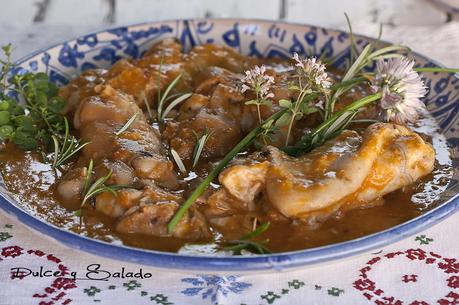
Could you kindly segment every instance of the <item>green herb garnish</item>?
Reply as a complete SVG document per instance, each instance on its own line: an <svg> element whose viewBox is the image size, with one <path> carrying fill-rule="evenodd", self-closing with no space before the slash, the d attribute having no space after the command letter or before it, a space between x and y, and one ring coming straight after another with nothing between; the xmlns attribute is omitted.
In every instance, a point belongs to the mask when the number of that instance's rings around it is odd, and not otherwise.
<svg viewBox="0 0 459 305"><path fill-rule="evenodd" d="M118 136L127 130L132 124L135 120L139 114L138 110L137 112L135 112L127 122L116 132L114 133Z"/></svg>
<svg viewBox="0 0 459 305"><path fill-rule="evenodd" d="M88 142L81 144L81 140L78 140L73 136L70 137L69 130L69 126L68 122L66 118L64 118L65 128L65 134L61 145L59 139L56 135L51 135L54 143L54 155L52 167L55 168L59 167L67 161L73 156L87 145L90 143Z"/></svg>
<svg viewBox="0 0 459 305"><path fill-rule="evenodd" d="M174 107L188 98L193 94L187 93L180 96L173 100L165 110L163 110L165 102L169 99L169 95L172 90L178 83L183 75L183 73L179 74L167 87L162 95L160 90L161 86L161 73L163 62L163 58L161 58L160 66L159 66L157 82L158 98L157 116L158 122L162 122L170 111Z"/></svg>
<svg viewBox="0 0 459 305"><path fill-rule="evenodd" d="M164 121L165 119L168 115L171 110L176 106L186 100L193 95L191 94L193 93L185 93L187 94L180 95L176 98L172 100L166 108L161 114L161 121Z"/></svg>
<svg viewBox="0 0 459 305"><path fill-rule="evenodd" d="M113 173L111 169L105 176L101 177L91 184L93 173L93 163L92 159L91 159L87 168L87 173L84 180L83 193L83 199L81 205L81 209L85 205L88 200L96 196L101 193L106 192L110 192L116 196L116 191L122 189L130 187L126 185L119 185L115 184L111 185L106 185L106 183L111 177Z"/></svg>
<svg viewBox="0 0 459 305"><path fill-rule="evenodd" d="M11 56L12 48L10 44L2 48L6 60L0 60L1 67L0 72L1 87L0 96L0 139L10 141L14 143L24 150L34 150L40 148L46 150L52 149L53 140L52 136L58 136L65 133L65 126L64 117L61 113L65 106L65 102L58 94L58 89L56 85L50 82L47 74L43 73L30 73L11 75L14 64L11 63ZM15 100L14 93L23 104L20 104Z"/></svg>
<svg viewBox="0 0 459 305"><path fill-rule="evenodd" d="M272 125L272 122L276 120L282 116L288 109L282 109L274 114L266 120L259 126L254 129L248 134L225 156L212 170L208 175L197 187L184 203L180 207L168 224L168 232L171 233L177 224L185 214L198 197L202 195L206 189L210 184L218 175L223 168L241 151L250 144L267 128L265 124L269 123L270 129Z"/></svg>
<svg viewBox="0 0 459 305"><path fill-rule="evenodd" d="M258 228L246 234L237 240L227 242L225 243L229 245L223 248L223 250L233 252L234 255L241 255L243 250L245 250L255 254L270 254L271 251L259 242L254 241L253 239L259 236L265 232L270 226L270 222L266 222L258 227Z"/></svg>
<svg viewBox="0 0 459 305"><path fill-rule="evenodd" d="M197 138L197 142L194 148L193 154L193 158L192 168L195 168L197 164L198 163L204 147L207 141L211 135L212 133L207 129L205 129L204 133L200 136L202 137Z"/></svg>
<svg viewBox="0 0 459 305"><path fill-rule="evenodd" d="M171 148L171 154L175 162L179 168L179 169L182 173L186 173L187 171L185 166L179 155L175 149Z"/></svg>

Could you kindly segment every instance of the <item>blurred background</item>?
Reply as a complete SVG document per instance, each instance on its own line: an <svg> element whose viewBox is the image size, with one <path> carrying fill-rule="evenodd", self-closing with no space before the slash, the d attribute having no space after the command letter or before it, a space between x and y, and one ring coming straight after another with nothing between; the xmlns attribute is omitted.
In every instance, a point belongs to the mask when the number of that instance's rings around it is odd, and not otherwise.
<svg viewBox="0 0 459 305"><path fill-rule="evenodd" d="M384 25L383 39L396 43L402 43L449 66L459 67L459 0L225 0L221 1L215 0L0 0L0 44L12 43L16 46L15 57L20 57L34 50L99 29L148 21L182 18L227 17L256 18L297 22L342 29L348 29L342 12L347 12L351 19L355 33L376 37L378 33L380 23Z"/></svg>

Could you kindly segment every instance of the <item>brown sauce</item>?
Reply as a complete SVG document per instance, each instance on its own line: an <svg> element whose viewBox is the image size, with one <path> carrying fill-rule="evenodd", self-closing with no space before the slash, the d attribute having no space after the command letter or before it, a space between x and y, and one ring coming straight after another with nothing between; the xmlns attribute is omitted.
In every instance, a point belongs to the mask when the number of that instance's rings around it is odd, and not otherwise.
<svg viewBox="0 0 459 305"><path fill-rule="evenodd" d="M263 235L263 239L268 239L267 247L274 252L282 252L316 247L340 242L357 238L384 230L414 218L437 206L439 195L448 183L451 173L451 163L443 136L437 133L432 125L433 119L428 119L420 123L426 124L419 130L429 134L434 139L433 143L437 153L437 160L434 172L412 185L388 194L383 199L385 204L369 208L352 210L327 220L314 229L300 224L280 222L273 222L267 232ZM4 146L0 153L1 169L6 187L12 193L23 209L47 222L85 236L109 242L128 245L135 247L171 252L175 252L190 241L167 237L157 237L138 234L120 234L115 232L113 220L89 209L80 225L80 219L57 202L53 186L56 180L57 173L52 170L49 165L41 162L38 154L24 152L13 145L9 144ZM216 250L205 243L202 247L193 247L194 251L206 252ZM227 232L231 236L241 236L247 232L241 228L240 232ZM216 240L221 239L222 234L214 231Z"/></svg>

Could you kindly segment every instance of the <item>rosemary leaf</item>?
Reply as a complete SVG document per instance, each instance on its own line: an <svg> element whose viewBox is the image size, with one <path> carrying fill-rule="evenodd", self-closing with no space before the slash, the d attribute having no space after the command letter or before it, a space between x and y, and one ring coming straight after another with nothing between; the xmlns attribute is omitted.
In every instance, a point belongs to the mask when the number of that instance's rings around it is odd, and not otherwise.
<svg viewBox="0 0 459 305"><path fill-rule="evenodd" d="M90 143L88 142L80 144L80 140L78 140L73 136L70 137L68 120L64 117L65 133L64 138L61 146L58 138L55 134L51 136L53 141L54 147L54 157L52 167L57 168L63 164L83 148Z"/></svg>
<svg viewBox="0 0 459 305"><path fill-rule="evenodd" d="M176 85L183 75L183 73L181 73L170 83L161 97L158 104L158 120L161 122L163 119L163 111L164 103L166 100L168 96L171 91Z"/></svg>
<svg viewBox="0 0 459 305"><path fill-rule="evenodd" d="M91 160L88 166L88 171L84 181L83 195L84 195L81 205L81 209L89 199L94 197L101 193L106 192L110 192L115 195L117 190L118 190L130 187L127 185L120 185L116 184L112 185L104 185L111 177L113 172L110 170L107 175L103 176L98 179L93 183L89 185L91 181L92 175L93 162Z"/></svg>
<svg viewBox="0 0 459 305"><path fill-rule="evenodd" d="M130 126L135 120L139 114L139 111L136 111L129 120L115 133L117 136L121 134L129 128Z"/></svg>
<svg viewBox="0 0 459 305"><path fill-rule="evenodd" d="M208 142L207 141L211 135L211 133L206 129L204 133L197 141L197 143L194 148L193 155L193 161L192 168L195 168L199 160L206 142Z"/></svg>
<svg viewBox="0 0 459 305"><path fill-rule="evenodd" d="M254 230L246 234L242 237L241 236L241 240L246 240L255 238L262 234L269 228L270 224L270 222L266 222Z"/></svg>
<svg viewBox="0 0 459 305"><path fill-rule="evenodd" d="M270 222L266 222L258 227L258 228L248 233L243 236L238 240L231 241L227 242L228 246L224 247L223 250L233 252L233 254L240 255L242 250L245 250L257 254L268 254L272 252L260 243L252 240L252 239L257 237L264 233L270 226Z"/></svg>
<svg viewBox="0 0 459 305"><path fill-rule="evenodd" d="M92 180L93 168L93 160L91 159L87 168L87 172L84 180L83 193L83 194L87 194L88 190L89 187Z"/></svg>
<svg viewBox="0 0 459 305"><path fill-rule="evenodd" d="M187 171L185 166L179 155L175 149L171 148L171 154L175 162L179 168L179 169L182 173L186 173Z"/></svg>
<svg viewBox="0 0 459 305"><path fill-rule="evenodd" d="M223 168L243 149L248 145L257 137L264 131L263 123L250 132L218 163L208 175L197 187L188 198L181 206L168 224L168 232L171 233L174 229L177 224L196 200L200 196L202 195L209 185L218 175ZM267 122L271 120L275 121L285 113L288 109L284 108L274 114L263 122Z"/></svg>
<svg viewBox="0 0 459 305"><path fill-rule="evenodd" d="M153 115L147 98L145 94L143 93L145 92L142 92L143 98L144 103L147 110L148 115L148 119L151 121L153 119Z"/></svg>
<svg viewBox="0 0 459 305"><path fill-rule="evenodd" d="M419 68L415 68L413 69L417 72L437 72L454 73L459 73L459 69L455 68L451 68L433 67L421 67Z"/></svg>
<svg viewBox="0 0 459 305"><path fill-rule="evenodd" d="M188 93L181 95L172 101L161 114L161 120L164 121L164 120L172 109L179 104L187 99L192 96L192 93Z"/></svg>

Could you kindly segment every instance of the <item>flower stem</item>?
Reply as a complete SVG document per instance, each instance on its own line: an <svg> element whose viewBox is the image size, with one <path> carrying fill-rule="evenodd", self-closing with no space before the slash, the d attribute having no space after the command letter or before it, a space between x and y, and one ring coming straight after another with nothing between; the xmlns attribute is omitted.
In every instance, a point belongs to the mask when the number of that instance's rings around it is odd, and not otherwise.
<svg viewBox="0 0 459 305"><path fill-rule="evenodd" d="M174 216L168 224L168 232L171 233L174 228L184 215L191 206L204 192L210 184L218 175L223 169L235 156L255 139L259 135L263 132L264 128L263 124L272 120L276 120L280 118L288 109L282 109L274 114L264 121L261 125L254 129L248 134L226 155L208 175L198 186L178 210Z"/></svg>
<svg viewBox="0 0 459 305"><path fill-rule="evenodd" d="M340 116L349 111L351 111L359 109L381 98L381 93L375 93L377 94L370 95L352 103L341 110L333 114L329 119L325 121L317 127L314 130L310 135L312 137L321 132L326 128L335 122Z"/></svg>
<svg viewBox="0 0 459 305"><path fill-rule="evenodd" d="M417 72L437 72L454 73L459 73L459 69L457 68L450 68L432 67L425 67L423 68L415 68L413 69Z"/></svg>

